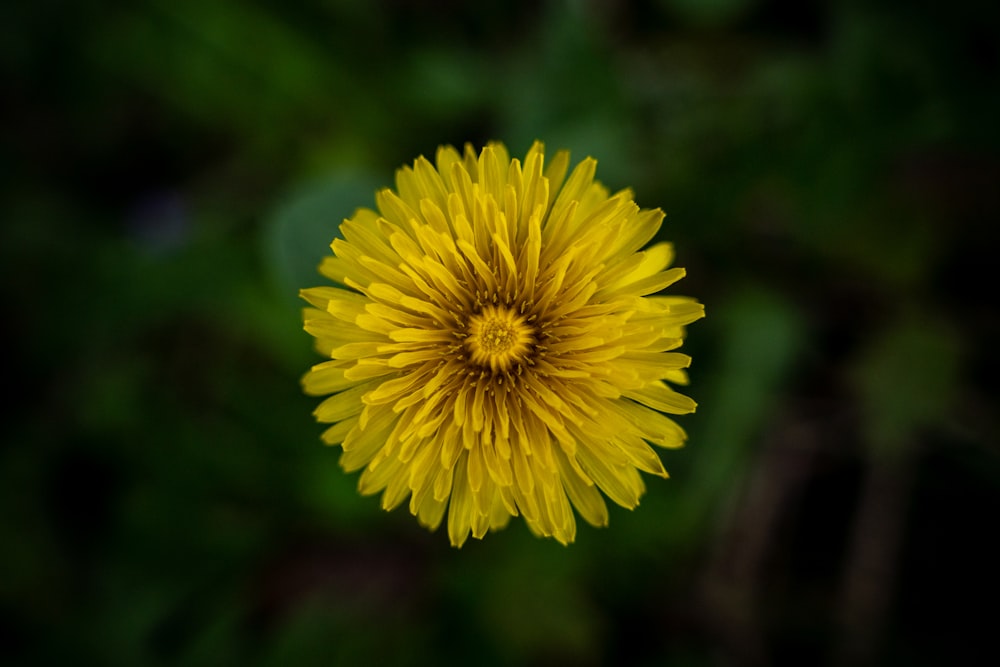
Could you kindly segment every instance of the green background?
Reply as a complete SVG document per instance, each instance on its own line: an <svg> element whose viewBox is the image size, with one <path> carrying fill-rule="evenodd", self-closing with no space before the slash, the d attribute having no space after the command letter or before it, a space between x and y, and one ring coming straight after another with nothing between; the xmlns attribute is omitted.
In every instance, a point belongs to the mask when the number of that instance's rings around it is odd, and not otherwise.
<svg viewBox="0 0 1000 667"><path fill-rule="evenodd" d="M422 665L426 664L729 665L969 664L995 651L1000 471L997 404L999 318L995 290L1000 171L1000 14L995 3L721 0L475 2L409 0L212 3L192 0L78 3L39 0L0 10L2 221L0 228L4 411L0 430L0 663L18 665ZM297 380L315 359L299 319L298 288L320 283L314 269L341 221L392 181L393 169L442 144L502 140L518 156L536 139L599 159L598 176L613 189L634 186L639 205L668 211L661 237L672 240L689 275L676 289L704 301L709 316L690 328L691 387L700 411L679 420L691 436L686 449L662 452L671 480L647 479L649 491L635 512L613 508L607 530L584 525L570 548L533 538L521 522L455 551L443 531L428 533L404 510L384 514L338 467L336 450L324 448Z"/></svg>

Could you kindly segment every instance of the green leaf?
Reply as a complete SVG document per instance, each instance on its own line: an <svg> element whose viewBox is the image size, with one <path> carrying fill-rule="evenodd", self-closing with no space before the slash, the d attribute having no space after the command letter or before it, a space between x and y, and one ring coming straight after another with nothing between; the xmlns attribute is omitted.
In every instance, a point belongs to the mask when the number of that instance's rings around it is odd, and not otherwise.
<svg viewBox="0 0 1000 667"><path fill-rule="evenodd" d="M862 402L868 439L877 453L892 453L902 446L920 429L940 425L951 415L956 403L959 380L961 341L944 322L910 318L895 325L875 338L856 363L853 374Z"/></svg>
<svg viewBox="0 0 1000 667"><path fill-rule="evenodd" d="M319 181L300 187L278 206L268 222L264 233L265 255L277 288L289 304L298 304L298 290L327 282L316 270L323 257L331 254L330 245L334 239L340 236L339 224L352 215L357 208L374 205L374 193L381 183L373 176L362 172L344 171L333 173Z"/></svg>

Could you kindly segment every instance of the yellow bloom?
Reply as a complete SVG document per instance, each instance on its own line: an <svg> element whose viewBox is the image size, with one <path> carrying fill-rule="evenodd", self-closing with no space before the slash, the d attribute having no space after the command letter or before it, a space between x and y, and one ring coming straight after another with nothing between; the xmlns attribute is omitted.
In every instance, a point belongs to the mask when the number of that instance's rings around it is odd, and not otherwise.
<svg viewBox="0 0 1000 667"><path fill-rule="evenodd" d="M652 445L678 448L686 438L682 429L662 413L692 413L696 403L667 386L667 382L685 384L689 357L673 351L681 345L685 326L704 315L703 306L690 298L654 295L685 275L682 268L671 268L672 246L663 242L642 250L661 226L663 211L639 209L628 189L613 195L594 178L596 161L588 157L567 176L569 155L561 150L545 165L543 145L535 142L521 163L496 142L480 151L439 148L435 166L422 157L396 173L396 188L376 193L377 211L362 208L344 223L319 271L338 285L304 289L300 294L314 307L304 310L305 326L328 361L316 365L302 378L306 393L327 397L314 412L318 421L333 424L322 436L325 442L342 446L341 464L348 472L364 468L358 484L361 494L381 493L387 511L406 501L419 522L434 530L448 512L448 533L453 546L506 525L511 516L522 515L531 531L567 544L575 539L574 508L592 525L607 525L608 513L601 492L620 505L633 509L645 489L639 471L668 476Z"/></svg>

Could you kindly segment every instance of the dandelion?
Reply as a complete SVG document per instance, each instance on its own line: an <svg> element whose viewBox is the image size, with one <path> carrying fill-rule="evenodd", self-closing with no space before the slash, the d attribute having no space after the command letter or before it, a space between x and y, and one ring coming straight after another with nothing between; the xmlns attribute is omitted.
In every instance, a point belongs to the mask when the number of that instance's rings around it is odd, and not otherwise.
<svg viewBox="0 0 1000 667"><path fill-rule="evenodd" d="M376 193L377 210L361 209L343 223L319 271L338 285L303 289L305 327L327 361L315 365L302 380L307 394L326 397L314 412L318 421L332 424L321 438L342 448L341 463L346 472L360 470L359 493L381 495L386 511L406 502L420 523L434 530L447 514L448 537L455 547L506 525L512 516L522 516L533 533L567 544L576 538L574 511L595 527L609 523L604 495L623 507L635 508L645 488L639 471L668 477L653 446L681 447L686 433L666 415L694 412L695 403L667 384L685 384L690 357L675 351L683 342L684 326L704 316L704 306L689 298L656 294L685 275L682 268L669 268L674 254L669 243L648 245L662 224L663 211L639 209L628 189L613 195L594 178L596 161L588 157L567 176L570 155L561 150L546 165L543 145L535 142L521 163L497 142L482 149L441 147L434 165L422 157L396 173L396 188Z"/></svg>

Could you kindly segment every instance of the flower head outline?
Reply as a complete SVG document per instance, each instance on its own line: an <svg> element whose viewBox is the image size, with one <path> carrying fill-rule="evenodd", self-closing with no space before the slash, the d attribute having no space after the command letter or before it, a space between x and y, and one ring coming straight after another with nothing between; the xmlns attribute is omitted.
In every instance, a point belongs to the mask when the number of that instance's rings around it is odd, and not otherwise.
<svg viewBox="0 0 1000 667"><path fill-rule="evenodd" d="M342 446L341 465L348 471L363 470L358 483L361 494L382 493L382 507L392 509L406 501L421 524L435 529L447 515L448 536L455 547L506 525L513 516L522 516L532 532L569 544L576 536L574 509L590 524L602 526L609 522L604 497L631 509L645 490L640 472L668 476L652 445L671 448L683 445L685 432L667 415L693 412L695 403L669 386L685 383L689 357L678 352L688 324L704 316L704 307L691 298L657 294L685 275L682 268L670 268L674 253L670 243L650 243L663 223L663 211L638 208L629 189L613 194L594 178L596 161L588 157L569 171L569 153L560 150L546 163L543 144L535 142L522 160L511 159L503 144L493 142L481 150L440 147L434 164L422 157L396 172L396 188L378 191L375 210L362 208L343 223L319 271L337 285L303 289L305 327L327 360L314 366L302 379L307 394L326 397L314 411L318 421L332 424L321 437L329 444Z"/></svg>

